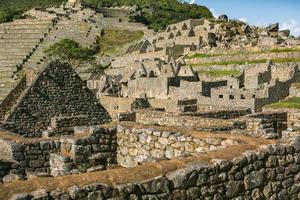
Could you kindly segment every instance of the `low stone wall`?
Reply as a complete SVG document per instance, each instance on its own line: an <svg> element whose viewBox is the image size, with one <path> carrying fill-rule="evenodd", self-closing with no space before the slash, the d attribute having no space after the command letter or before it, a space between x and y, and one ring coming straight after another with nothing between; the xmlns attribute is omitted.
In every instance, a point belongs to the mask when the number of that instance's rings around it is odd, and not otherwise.
<svg viewBox="0 0 300 200"><path fill-rule="evenodd" d="M224 160L215 160L214 165L205 165L199 164L189 165L175 171L166 172L161 175L149 180L139 181L133 181L133 183L109 185L101 183L95 183L91 185L81 186L74 186L62 192L54 191L37 191L30 194L21 194L27 196L31 199L42 196L47 198L51 197L54 199L80 199L179 199L183 200L210 199L251 199L255 200L264 199L268 199L272 200L279 199L281 200L300 199L300 143L292 143L287 145L269 145L258 151L252 151L245 154L230 161ZM17 194L13 199L17 199ZM134 168L131 172L134 173Z"/></svg>
<svg viewBox="0 0 300 200"><path fill-rule="evenodd" d="M25 170L20 168L20 165L17 163L12 161L4 160L0 160L0 183L3 182L9 182L13 180L15 180L24 179L25 175Z"/></svg>
<svg viewBox="0 0 300 200"><path fill-rule="evenodd" d="M163 159L171 159L176 157L180 157L194 154L199 153L206 153L219 150L238 143L240 142L229 139L218 137L201 138L201 136L197 137L194 137L190 135L184 135L179 132L164 131L152 128L128 128L124 126L118 126L117 136L118 146L117 156L118 164L125 167L133 167L139 164L139 163L156 161Z"/></svg>
<svg viewBox="0 0 300 200"><path fill-rule="evenodd" d="M105 168L108 166L117 164L117 141L116 128L89 127L90 128L76 128L75 131L74 136L63 136L60 141L61 141L61 150L59 155L51 155L50 166L51 170L51 174L55 176L60 175L68 174L73 173L107 169Z"/></svg>
<svg viewBox="0 0 300 200"><path fill-rule="evenodd" d="M232 130L234 127L234 122L229 120L216 119L212 119L200 117L186 116L179 115L167 113L153 110L144 110L136 112L136 123L147 124L166 126L171 126L190 127L198 130L213 131L223 131Z"/></svg>
<svg viewBox="0 0 300 200"><path fill-rule="evenodd" d="M19 162L21 167L25 169L29 172L48 173L50 172L50 165L49 161L51 153L55 153L59 151L60 151L60 141L58 140L54 140L52 141L46 141L27 143L15 143L11 145L11 149L12 155L11 159L16 161Z"/></svg>
<svg viewBox="0 0 300 200"><path fill-rule="evenodd" d="M227 110L213 111L201 112L187 113L183 115L190 116L194 116L206 118L226 119L232 119L247 115L247 114L251 114L251 110L249 109L239 109L241 110L235 109L237 110Z"/></svg>
<svg viewBox="0 0 300 200"><path fill-rule="evenodd" d="M252 136L263 137L271 139L276 138L280 138L281 136L281 132L287 128L287 113L285 112L263 112L261 113L245 116L244 119L246 123L246 134Z"/></svg>

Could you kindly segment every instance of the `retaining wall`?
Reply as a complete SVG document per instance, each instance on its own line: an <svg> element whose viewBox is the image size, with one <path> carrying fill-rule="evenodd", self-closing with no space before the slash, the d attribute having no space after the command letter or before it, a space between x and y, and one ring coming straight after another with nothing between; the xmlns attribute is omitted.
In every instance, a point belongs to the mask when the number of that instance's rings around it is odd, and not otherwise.
<svg viewBox="0 0 300 200"><path fill-rule="evenodd" d="M38 197L42 195L49 198L50 196L54 199L62 199L62 197L69 199L168 199L192 200L201 199L232 199L236 200L243 199L255 200L264 199L276 200L278 199L283 200L300 199L300 147L299 143L292 143L287 145L269 145L258 151L249 152L230 161L224 160L215 160L215 164L211 165L205 165L199 164L189 165L175 171L166 172L161 175L149 180L139 181L133 181L132 183L111 185L97 183L85 186L73 186L64 192L52 191L47 192L42 190L29 194L22 195L28 195L30 199ZM134 173L134 167L131 172Z"/></svg>
<svg viewBox="0 0 300 200"><path fill-rule="evenodd" d="M164 131L152 128L128 128L124 126L118 126L117 137L118 143L118 147L117 156L118 164L125 167L132 167L144 162L153 162L162 159L171 159L176 157L180 157L194 154L199 153L206 153L219 150L235 144L239 143L236 139L236 141L229 139L225 137L201 137L201 135L198 137L194 137L190 135L184 135L179 132Z"/></svg>

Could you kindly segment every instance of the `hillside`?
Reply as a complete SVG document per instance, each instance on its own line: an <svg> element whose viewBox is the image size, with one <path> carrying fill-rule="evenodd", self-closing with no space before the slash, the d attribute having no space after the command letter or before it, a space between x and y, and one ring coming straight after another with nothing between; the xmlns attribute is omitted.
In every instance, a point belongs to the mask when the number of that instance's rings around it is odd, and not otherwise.
<svg viewBox="0 0 300 200"><path fill-rule="evenodd" d="M213 18L212 13L206 7L197 5L195 4L191 5L187 3L182 3L176 0L156 0L152 1L148 0L117 0L113 1L109 0L83 0L83 2L94 7L128 6L137 5L139 10L139 15L133 16L131 20L137 22L141 22L154 29L157 30L164 28L169 24L174 23L191 18ZM43 7L53 5L57 5L66 1L64 0L15 0L7 1L9 0L0 1L0 23L10 21L16 18L20 17L23 12L34 7Z"/></svg>
<svg viewBox="0 0 300 200"><path fill-rule="evenodd" d="M16 18L19 18L22 14L24 12L32 8L37 7L43 7L47 6L58 5L64 2L66 2L66 0L1 0L0 3L0 23L11 21Z"/></svg>
<svg viewBox="0 0 300 200"><path fill-rule="evenodd" d="M132 21L141 22L145 24L151 28L158 30L162 28L166 28L166 26L170 24L179 22L187 19L202 18L213 18L213 16L209 9L203 6L198 5L194 4L189 4L181 1L175 0L117 0L113 1L109 0L83 0L83 2L99 8L100 7L125 6L132 6L137 5L140 12L138 15L132 17Z"/></svg>

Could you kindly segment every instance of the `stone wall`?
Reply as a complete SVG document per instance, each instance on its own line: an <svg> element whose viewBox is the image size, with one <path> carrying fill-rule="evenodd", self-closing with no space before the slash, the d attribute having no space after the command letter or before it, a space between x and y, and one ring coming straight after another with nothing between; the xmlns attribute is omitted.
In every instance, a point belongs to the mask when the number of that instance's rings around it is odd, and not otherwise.
<svg viewBox="0 0 300 200"><path fill-rule="evenodd" d="M206 153L219 150L235 144L237 144L240 142L220 137L211 137L207 138L199 136L200 137L194 137L190 135L185 135L179 132L169 131L165 131L153 128L128 128L125 126L118 126L117 136L118 144L118 151L117 156L118 164L125 167L134 167L140 163L147 162L151 162L163 159L173 159L171 158L186 156L198 153Z"/></svg>
<svg viewBox="0 0 300 200"><path fill-rule="evenodd" d="M46 173L50 173L50 165L49 161L50 157L50 154L55 153L60 151L60 141L56 139L50 140L37 141L27 142L15 142L1 139L0 142L1 146L5 146L7 148L6 152L6 159L13 160L19 163L21 168L25 169L27 172Z"/></svg>
<svg viewBox="0 0 300 200"><path fill-rule="evenodd" d="M246 122L246 130L247 134L252 136L270 138L268 139L275 138L280 138L281 136L281 132L287 128L287 113L285 112L264 112L256 114L250 115L249 115L244 118Z"/></svg>
<svg viewBox="0 0 300 200"><path fill-rule="evenodd" d="M224 160L215 160L214 165L206 165L200 164L189 165L175 171L166 172L161 175L149 180L141 180L130 183L124 184L109 185L101 183L95 183L91 185L81 186L73 186L64 192L52 191L41 191L28 194L29 199L43 195L49 198L50 196L54 199L61 199L62 197L70 199L154 199L179 199L183 200L210 199L254 199L252 200L267 199L273 200L278 199L283 200L300 199L300 146L298 142L285 145L270 145L262 147L260 150L247 152L245 154L230 161Z"/></svg>
<svg viewBox="0 0 300 200"><path fill-rule="evenodd" d="M76 128L75 131L74 136L63 136L60 141L61 141L61 149L58 155L51 155L51 159L50 163L51 169L51 174L55 176L79 172L77 171L83 172L97 170L102 170L107 168L107 166L113 165L117 164L116 158L117 144L116 128L110 128L91 127L87 128Z"/></svg>
<svg viewBox="0 0 300 200"><path fill-rule="evenodd" d="M200 130L215 131L219 131L230 130L234 128L234 122L229 120L217 119L189 116L167 113L159 111L151 110L142 110L137 112L136 113L136 122L142 124L148 124L166 126L189 127Z"/></svg>
<svg viewBox="0 0 300 200"><path fill-rule="evenodd" d="M25 172L24 168L21 168L19 163L7 160L0 160L0 183L3 182L5 183L10 182L14 180L23 180L25 177Z"/></svg>

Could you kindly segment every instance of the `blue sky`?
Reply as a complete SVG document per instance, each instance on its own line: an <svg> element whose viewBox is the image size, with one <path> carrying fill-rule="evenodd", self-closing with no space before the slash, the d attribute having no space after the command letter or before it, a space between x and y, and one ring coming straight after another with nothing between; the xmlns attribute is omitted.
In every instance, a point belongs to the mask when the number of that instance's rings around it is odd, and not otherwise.
<svg viewBox="0 0 300 200"><path fill-rule="evenodd" d="M239 19L253 25L264 26L273 23L280 22L280 29L291 29L292 33L297 36L300 36L300 0L187 0L190 2L194 2L198 4L207 6L215 15L227 14L231 18Z"/></svg>

